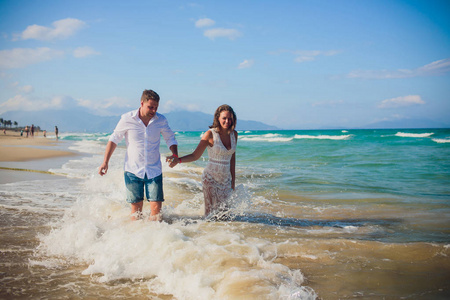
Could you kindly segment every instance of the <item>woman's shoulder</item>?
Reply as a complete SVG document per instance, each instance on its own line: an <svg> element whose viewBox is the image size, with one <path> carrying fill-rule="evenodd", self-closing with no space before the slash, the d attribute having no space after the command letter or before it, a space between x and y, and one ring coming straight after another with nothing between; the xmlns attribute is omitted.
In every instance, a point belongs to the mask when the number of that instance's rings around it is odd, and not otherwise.
<svg viewBox="0 0 450 300"><path fill-rule="evenodd" d="M213 137L213 131L214 129L213 128L208 130L204 133L203 132L202 139L209 139Z"/></svg>

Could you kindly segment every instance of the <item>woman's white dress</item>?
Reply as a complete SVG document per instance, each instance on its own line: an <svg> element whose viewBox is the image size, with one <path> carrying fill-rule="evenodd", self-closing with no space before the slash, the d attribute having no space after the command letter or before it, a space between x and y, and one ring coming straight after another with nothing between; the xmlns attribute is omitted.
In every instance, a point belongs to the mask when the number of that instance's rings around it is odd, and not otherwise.
<svg viewBox="0 0 450 300"><path fill-rule="evenodd" d="M203 190L205 202L206 215L219 209L227 209L227 199L231 196L232 190L231 182L232 180L230 169L230 163L232 156L236 150L236 139L233 131L230 135L231 141L231 148L227 149L223 144L217 130L213 128L209 130L212 132L214 143L212 147L211 146L207 146L209 161L203 172L202 176Z"/></svg>

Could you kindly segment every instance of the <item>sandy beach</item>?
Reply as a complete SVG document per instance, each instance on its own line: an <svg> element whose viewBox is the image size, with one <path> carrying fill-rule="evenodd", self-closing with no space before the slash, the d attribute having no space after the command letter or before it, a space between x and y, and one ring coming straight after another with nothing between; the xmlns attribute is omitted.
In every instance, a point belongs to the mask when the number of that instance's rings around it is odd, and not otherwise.
<svg viewBox="0 0 450 300"><path fill-rule="evenodd" d="M42 159L55 157L70 156L76 155L73 152L50 149L59 143L54 136L43 137L42 133L34 137L20 136L20 132L18 132L7 130L5 135L2 131L0 135L0 162L18 162Z"/></svg>

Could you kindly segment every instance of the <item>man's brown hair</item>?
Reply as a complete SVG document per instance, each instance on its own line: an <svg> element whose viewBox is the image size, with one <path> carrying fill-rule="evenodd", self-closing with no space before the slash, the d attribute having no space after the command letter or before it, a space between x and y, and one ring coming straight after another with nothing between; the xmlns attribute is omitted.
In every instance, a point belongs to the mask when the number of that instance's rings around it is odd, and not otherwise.
<svg viewBox="0 0 450 300"><path fill-rule="evenodd" d="M142 102L147 102L149 100L153 100L159 103L160 98L158 94L155 91L151 90L144 90L142 94L141 101Z"/></svg>

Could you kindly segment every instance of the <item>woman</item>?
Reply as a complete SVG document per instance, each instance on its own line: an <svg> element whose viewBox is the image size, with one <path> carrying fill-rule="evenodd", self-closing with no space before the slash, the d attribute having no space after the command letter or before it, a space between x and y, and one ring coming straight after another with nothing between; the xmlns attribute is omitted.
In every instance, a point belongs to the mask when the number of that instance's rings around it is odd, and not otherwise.
<svg viewBox="0 0 450 300"><path fill-rule="evenodd" d="M196 161L201 157L205 149L208 149L209 161L203 172L202 178L203 190L205 202L205 217L222 210L227 210L227 201L235 187L235 154L238 135L235 129L237 119L233 109L228 105L222 105L215 111L213 124L207 132L202 137L197 147L193 153L179 158L175 156L168 157L166 161L170 161L170 167L174 167L176 164Z"/></svg>

